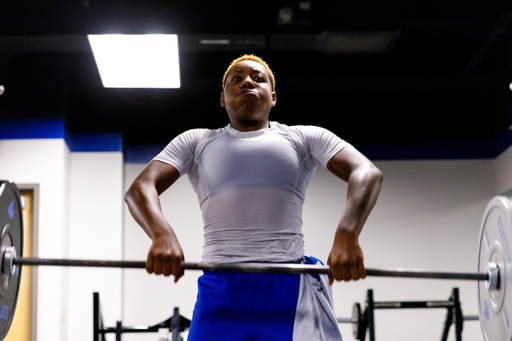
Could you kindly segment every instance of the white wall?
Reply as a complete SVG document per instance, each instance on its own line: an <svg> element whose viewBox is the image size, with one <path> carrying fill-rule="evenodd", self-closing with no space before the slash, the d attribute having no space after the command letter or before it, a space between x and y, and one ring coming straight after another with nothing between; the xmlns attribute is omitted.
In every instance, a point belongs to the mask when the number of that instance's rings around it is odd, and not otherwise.
<svg viewBox="0 0 512 341"><path fill-rule="evenodd" d="M512 195L512 171L512 146L511 146L497 157L494 162L495 174L494 173L496 183L497 193L509 195Z"/></svg>
<svg viewBox="0 0 512 341"><path fill-rule="evenodd" d="M0 179L11 179L16 183L39 183L39 207L38 256L46 258L61 258L67 256L68 203L69 193L68 181L69 173L69 150L63 139L30 140L0 140ZM63 269L55 267L38 268L37 315L37 340L65 340L66 331L67 303L67 279Z"/></svg>
<svg viewBox="0 0 512 341"><path fill-rule="evenodd" d="M123 325L154 325L167 319L173 314L173 310L176 306L180 308L180 314L190 319L197 294L197 279L201 273L197 272L188 272L176 285L171 277L149 275L143 270L124 270L123 291ZM167 191L161 197L161 203L166 217L175 231L179 239L187 261L200 261L202 252L203 234L201 214L197 198L186 177L182 177ZM133 219L125 205L124 260L145 260L151 243L149 238ZM136 164L125 164L125 191L143 169L146 165ZM156 335L152 336L141 334L125 334L122 339L127 341L156 339Z"/></svg>
<svg viewBox="0 0 512 341"><path fill-rule="evenodd" d="M63 139L0 140L0 179L10 179L19 184L39 184L39 211L37 256L44 258L122 259L123 179L123 157L121 152L95 153L71 153ZM122 319L122 273L120 269L96 269L45 267L37 267L38 275L36 306L37 310L37 340L92 340L92 291L99 291L103 302L103 316L106 324L114 326L116 321ZM114 340L113 335L108 338Z"/></svg>
<svg viewBox="0 0 512 341"><path fill-rule="evenodd" d="M377 166L383 171L385 178L379 200L359 239L365 255L365 266L374 268L394 267L465 271L477 271L477 252L481 219L488 201L495 195L491 163L484 161L418 161L376 162ZM338 283L333 286L337 316L350 317L353 303L358 301L363 307L367 289L373 288L375 301L446 300L450 296L452 287L459 287L464 315L478 314L476 287L475 282L408 279L368 278L362 282ZM326 261L332 242L333 234L344 206L347 185L334 178L327 170L319 169L308 190L304 213L304 228L307 252ZM376 337L380 340L433 340L440 339L446 312L442 309L419 309L415 310L376 310ZM482 340L478 322L467 322L464 326L464 340ZM340 325L345 341L354 340L350 325ZM455 338L451 329L450 340Z"/></svg>
<svg viewBox="0 0 512 341"><path fill-rule="evenodd" d="M69 257L79 259L95 259L122 260L123 178L123 157L121 152L81 152L71 154L70 181L70 219L69 246ZM68 330L68 340L93 340L93 292L99 292L102 305L103 322L108 326L115 326L115 322L122 319L122 269L76 268L69 268ZM108 335L109 340L115 340L115 335Z"/></svg>
<svg viewBox="0 0 512 341"><path fill-rule="evenodd" d="M376 162L385 175L381 197L360 238L368 267L404 267L475 271L479 228L485 207L494 195L510 191L512 184L508 171L512 165L512 153L509 149L495 160L418 161ZM72 257L144 260L151 241L132 219L122 201L123 194L145 165L137 164L122 164L121 153L70 153L63 139L39 140L0 140L0 178L11 178L18 183L39 183L40 197L38 257ZM91 340L91 291L100 291L105 324L112 325L121 317L125 325L144 324L152 325L168 318L176 305L180 307L182 316L191 317L197 291L198 272L190 272L175 285L171 279L145 274L144 270L109 270L44 268L40 266L37 298L38 340ZM464 314L477 314L476 284L472 282L369 278L355 283L338 283L334 285L335 303L338 316L350 316L353 302L363 303L367 288L374 288L375 300L443 300L449 297L452 286L460 287ZM307 253L326 260L332 241L333 234L345 203L346 185L325 170L319 168L308 190L304 211L304 229ZM199 261L203 243L201 215L196 196L184 176L161 197L164 213L177 233L188 261ZM376 328L378 340L439 340L445 316L445 310L418 310L376 311ZM481 340L478 322L466 322L464 326L464 340ZM124 340L148 340L157 335L123 335ZM345 341L353 340L350 325L341 325Z"/></svg>
<svg viewBox="0 0 512 341"><path fill-rule="evenodd" d="M402 267L462 271L477 271L476 261L481 220L487 203L496 193L492 160L469 161L414 161L376 162L377 166L384 172L385 178L379 201L364 229L360 239L365 255L366 267ZM358 302L363 305L367 288L373 288L375 301L436 300L447 300L453 287L459 287L464 315L478 314L475 282L368 278L363 281L348 283L337 283L333 286L337 316L350 317L353 303ZM190 318L195 300L197 273L190 272L175 285L168 279L136 274L134 270L125 273L123 318L126 324L154 324L171 316L173 306L179 306L183 315ZM346 185L324 169L318 169L307 192L303 218L307 253L326 261L332 243L333 235L345 203ZM188 261L199 261L202 241L201 217L196 197L186 178L182 178L161 197L164 213L176 230ZM433 340L440 339L446 312L442 309L419 310L376 311L376 332L379 340ZM145 259L150 242L125 209L125 259ZM464 326L464 340L482 340L478 322L466 322ZM145 165L125 165L125 190ZM350 325L341 325L345 341L354 340ZM145 340L142 336L127 336L125 340ZM449 340L455 340L453 328Z"/></svg>

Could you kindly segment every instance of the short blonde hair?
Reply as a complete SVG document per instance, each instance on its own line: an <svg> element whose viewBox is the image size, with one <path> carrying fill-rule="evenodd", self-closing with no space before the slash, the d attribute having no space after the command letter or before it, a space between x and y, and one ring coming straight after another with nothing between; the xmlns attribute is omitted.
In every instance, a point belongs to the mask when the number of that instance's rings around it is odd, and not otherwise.
<svg viewBox="0 0 512 341"><path fill-rule="evenodd" d="M275 91L275 78L273 73L269 66L262 58L252 54L249 55L247 54L244 55L232 61L227 69L224 74L222 82L222 88L224 89L226 83L226 79L229 72L233 66L239 62L246 60L249 60L257 62L264 66L269 73L271 79L270 79L272 87L272 91Z"/></svg>

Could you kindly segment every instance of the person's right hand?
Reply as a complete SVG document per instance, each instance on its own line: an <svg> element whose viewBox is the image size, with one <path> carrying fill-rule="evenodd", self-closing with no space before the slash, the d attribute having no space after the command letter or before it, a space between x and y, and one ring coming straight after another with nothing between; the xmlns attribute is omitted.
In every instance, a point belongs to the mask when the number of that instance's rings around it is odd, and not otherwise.
<svg viewBox="0 0 512 341"><path fill-rule="evenodd" d="M180 245L176 237L173 233L168 234L162 234L155 237L152 245L149 250L146 262L146 269L148 273L154 273L157 275L163 274L165 276L169 276L173 274L175 284L184 273L182 266L182 261L184 261L184 255Z"/></svg>

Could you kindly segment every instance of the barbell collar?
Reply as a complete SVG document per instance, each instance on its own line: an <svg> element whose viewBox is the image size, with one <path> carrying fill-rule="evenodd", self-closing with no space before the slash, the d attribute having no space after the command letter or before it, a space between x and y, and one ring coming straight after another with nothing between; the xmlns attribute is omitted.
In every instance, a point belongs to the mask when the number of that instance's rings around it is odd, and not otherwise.
<svg viewBox="0 0 512 341"><path fill-rule="evenodd" d="M17 256L15 247L11 246L12 247L6 247L4 251L4 255L2 261L2 270L4 274L8 274L11 275L15 273L16 271L16 265L14 264L14 260Z"/></svg>
<svg viewBox="0 0 512 341"><path fill-rule="evenodd" d="M338 317L337 320L338 323L358 323L359 321L359 319L355 318L346 318Z"/></svg>
<svg viewBox="0 0 512 341"><path fill-rule="evenodd" d="M499 267L496 263L490 262L487 266L487 271L489 278L489 279L486 283L486 287L488 291L500 289L499 288L500 282L500 272Z"/></svg>

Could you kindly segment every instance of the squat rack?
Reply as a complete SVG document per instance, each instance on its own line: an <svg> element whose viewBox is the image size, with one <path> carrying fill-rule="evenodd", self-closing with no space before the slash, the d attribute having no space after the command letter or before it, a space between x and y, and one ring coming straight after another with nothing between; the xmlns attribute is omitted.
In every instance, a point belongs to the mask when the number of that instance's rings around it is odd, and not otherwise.
<svg viewBox="0 0 512 341"><path fill-rule="evenodd" d="M160 329L164 328L172 333L172 341L182 341L181 333L190 327L190 320L184 317L179 314L179 308L175 306L173 315L166 320L153 326L137 326L131 327L122 325L122 321L116 321L116 327L104 327L100 304L99 293L94 291L93 296L93 329L94 341L105 341L105 334L111 333L115 333L116 337L116 341L121 341L121 335L124 333L158 333Z"/></svg>
<svg viewBox="0 0 512 341"><path fill-rule="evenodd" d="M441 341L447 341L449 330L453 323L455 326L455 335L456 341L462 341L463 321L479 321L478 315L463 316L461 306L458 288L452 288L452 293L447 301L389 301L377 302L373 300L373 289L367 290L365 305L365 310L361 312L357 322L353 321L348 321L351 319L337 319L341 322L350 322L357 323L358 327L354 329L354 335L357 340L364 341L366 337L366 329L368 332L370 341L376 341L375 330L375 320L374 313L375 309L394 309L429 308L445 308L447 310Z"/></svg>

